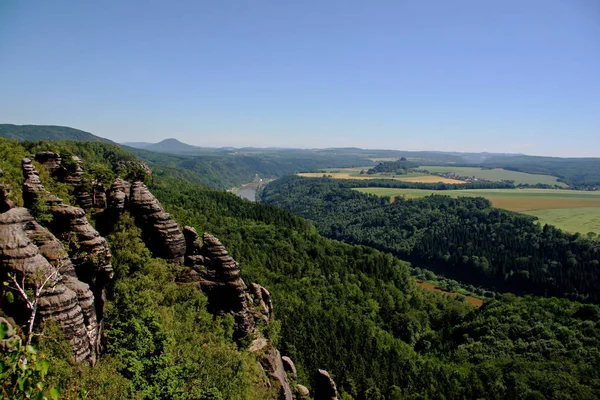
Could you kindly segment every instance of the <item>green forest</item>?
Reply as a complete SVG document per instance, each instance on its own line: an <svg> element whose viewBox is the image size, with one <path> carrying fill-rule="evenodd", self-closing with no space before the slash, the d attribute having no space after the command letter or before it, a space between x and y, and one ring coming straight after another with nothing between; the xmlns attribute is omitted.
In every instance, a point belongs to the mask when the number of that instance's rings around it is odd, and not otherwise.
<svg viewBox="0 0 600 400"><path fill-rule="evenodd" d="M67 142L35 143L0 140L0 183L11 186L13 201L22 204L19 192L23 179L20 169L21 158L44 148L81 157L90 180L109 180L118 174L129 179L145 179L150 189L180 226L189 225L217 236L241 265L243 280L264 285L272 294L276 321L269 335L284 355L290 355L298 369L298 381L312 389L317 368L328 370L337 384L341 399L592 399L600 397L600 308L594 304L546 296L500 294L477 309L461 298L426 291L409 275L410 266L443 265L444 269L467 270L500 291L503 281L534 294L545 288L551 294L596 301L598 255L585 238L566 235L550 227L536 231L531 219L495 210L483 199L448 199L441 197L393 203L337 186L334 181L285 178L267 186L263 198L272 204L253 203L205 186L176 164L162 165L159 159L152 163L154 173L148 178L135 169L113 170L113 163L135 157L118 147L100 143ZM31 368L44 388L52 387L62 398L217 399L269 399L274 395L261 381L255 356L233 338L233 318L209 314L206 295L191 287L182 287L173 282L179 267L152 256L131 216L126 213L109 225L102 209L87 214L110 245L115 278L108 288L104 351L95 366L73 363L55 325L41 326L35 339L36 363ZM2 353L1 376L5 397L18 397L19 381L9 369L11 353ZM69 189L40 172L44 186L70 201ZM401 248L393 248L376 238L398 237ZM501 268L511 259L519 260L513 270ZM388 236L372 231L384 223ZM483 238L494 238L496 245L485 247Z"/></svg>
<svg viewBox="0 0 600 400"><path fill-rule="evenodd" d="M393 202L386 198L360 193L347 188L344 182L327 179L312 179L290 176L269 184L261 194L266 203L278 205L314 222L321 235L350 243L367 245L422 264L440 273L467 283L509 292L561 296L581 300L599 301L600 277L600 252L596 243L581 235L564 233L550 225L540 226L534 223L534 217L491 207L491 203L486 199L465 197L456 199L437 195L408 200L398 198Z"/></svg>

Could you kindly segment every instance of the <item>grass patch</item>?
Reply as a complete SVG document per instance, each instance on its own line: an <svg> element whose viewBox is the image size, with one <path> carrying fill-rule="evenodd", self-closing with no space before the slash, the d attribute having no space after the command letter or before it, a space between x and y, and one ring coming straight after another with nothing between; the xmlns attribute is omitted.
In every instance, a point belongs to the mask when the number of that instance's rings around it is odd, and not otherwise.
<svg viewBox="0 0 600 400"><path fill-rule="evenodd" d="M582 234L586 234L590 232L600 234L600 207L583 207L579 208L572 208L550 209L527 211L524 213L538 217L541 224L549 224L554 225L568 232L578 232Z"/></svg>
<svg viewBox="0 0 600 400"><path fill-rule="evenodd" d="M539 184L557 185L561 187L567 187L563 182L558 182L558 178L554 176L537 174L532 174L514 171L511 171L499 168L491 169L484 169L476 167L463 167L441 166L420 166L419 168L434 173L454 173L462 177L472 177L494 181L510 180L515 181L516 184L528 184L532 185Z"/></svg>

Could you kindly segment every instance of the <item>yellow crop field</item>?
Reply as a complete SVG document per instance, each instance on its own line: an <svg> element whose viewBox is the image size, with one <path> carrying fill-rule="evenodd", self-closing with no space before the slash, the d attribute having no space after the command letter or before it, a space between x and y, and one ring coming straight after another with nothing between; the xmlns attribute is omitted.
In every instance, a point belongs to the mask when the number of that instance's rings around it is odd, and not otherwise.
<svg viewBox="0 0 600 400"><path fill-rule="evenodd" d="M359 180L380 179L390 179L408 182L431 183L446 183L451 184L464 183L463 181L432 175L426 175L412 174L405 176L374 175L363 175L352 172L310 172L306 173L298 173L299 176L306 177L319 178L325 175L334 179L355 179Z"/></svg>

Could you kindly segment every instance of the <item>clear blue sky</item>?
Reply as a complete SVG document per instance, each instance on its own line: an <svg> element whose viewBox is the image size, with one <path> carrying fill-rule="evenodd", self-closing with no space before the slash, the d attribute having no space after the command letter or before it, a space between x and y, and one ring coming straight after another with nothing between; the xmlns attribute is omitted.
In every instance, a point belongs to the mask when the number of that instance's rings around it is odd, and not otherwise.
<svg viewBox="0 0 600 400"><path fill-rule="evenodd" d="M313 147L350 146L419 150L519 152L531 154L573 156L600 156L600 0L421 0L361 1L357 0L135 1L0 0L0 123L67 125L118 141L158 141L168 137L203 146L256 146Z"/></svg>

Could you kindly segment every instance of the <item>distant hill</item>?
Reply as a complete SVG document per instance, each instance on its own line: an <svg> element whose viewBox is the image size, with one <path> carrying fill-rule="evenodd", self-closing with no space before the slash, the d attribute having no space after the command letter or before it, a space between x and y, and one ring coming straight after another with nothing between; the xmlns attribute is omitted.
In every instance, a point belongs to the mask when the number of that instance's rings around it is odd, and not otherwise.
<svg viewBox="0 0 600 400"><path fill-rule="evenodd" d="M169 138L157 143L151 144L143 149L156 152L177 153L186 153L198 151L198 147L187 144L180 141L174 138Z"/></svg>
<svg viewBox="0 0 600 400"><path fill-rule="evenodd" d="M0 124L0 137L4 137L8 139L15 139L19 141L27 141L50 140L54 141L61 140L94 141L115 144L116 143L108 139L97 136L85 131L63 126L41 125L24 125Z"/></svg>

